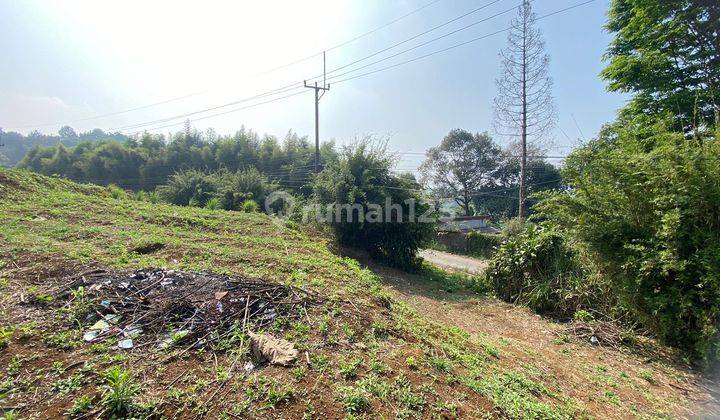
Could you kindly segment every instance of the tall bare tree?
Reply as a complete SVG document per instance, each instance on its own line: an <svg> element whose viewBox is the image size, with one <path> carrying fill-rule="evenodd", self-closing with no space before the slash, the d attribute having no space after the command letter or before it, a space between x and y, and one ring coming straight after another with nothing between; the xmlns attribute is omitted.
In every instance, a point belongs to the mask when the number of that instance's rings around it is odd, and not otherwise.
<svg viewBox="0 0 720 420"><path fill-rule="evenodd" d="M552 81L548 73L549 57L545 51L545 45L540 31L535 25L535 15L532 11L530 1L526 0L518 9L518 15L512 20L506 47L500 54L502 63L502 76L496 80L498 94L494 101L495 113L495 127L498 132L508 132L512 135L520 138L521 149L519 199L519 218L525 218L527 149L529 139L536 142L542 140L555 125L556 117L552 94Z"/></svg>

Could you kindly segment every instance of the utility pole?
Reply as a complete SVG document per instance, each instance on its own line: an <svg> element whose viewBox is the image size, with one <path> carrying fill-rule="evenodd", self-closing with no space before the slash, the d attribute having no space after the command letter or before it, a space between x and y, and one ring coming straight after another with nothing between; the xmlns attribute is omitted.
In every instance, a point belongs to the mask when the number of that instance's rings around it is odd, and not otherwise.
<svg viewBox="0 0 720 420"><path fill-rule="evenodd" d="M319 100L324 96L325 92L330 90L330 85L326 83L326 67L325 52L323 52L323 85L319 87L317 82L312 85L308 85L306 80L304 83L304 87L314 89L315 97L315 162L314 167L315 173L319 173L320 163L320 153L319 130Z"/></svg>

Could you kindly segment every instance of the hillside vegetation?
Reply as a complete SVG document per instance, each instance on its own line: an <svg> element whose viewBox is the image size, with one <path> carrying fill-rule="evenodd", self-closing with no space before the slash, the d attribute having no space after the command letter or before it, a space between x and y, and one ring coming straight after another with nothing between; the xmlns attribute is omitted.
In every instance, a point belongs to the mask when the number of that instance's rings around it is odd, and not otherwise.
<svg viewBox="0 0 720 420"><path fill-rule="evenodd" d="M290 417L443 417L578 418L595 416L608 409L631 416L630 407L616 405L618 389L651 386L648 379L619 379L603 401L584 400L532 362L514 359L508 340L491 341L456 327L441 326L427 320L393 296L376 275L360 266L355 260L334 255L323 238L291 229L261 213L238 213L133 201L114 190L50 178L28 172L0 170L2 328L0 364L6 377L0 385L0 404L22 416L62 417L64 413L108 415L113 398L124 395L127 410L138 417L183 415L190 417L200 414L227 418L241 416L267 418ZM297 321L274 324L268 331L294 343L302 355L293 367L261 366L249 372L234 368L253 358L243 341L221 351L186 351L181 347L162 350L150 347L119 351L112 343L85 344L80 337L87 326L72 323L67 311L74 306L51 293L65 277L96 267L122 270L155 267L212 272L287 284L318 292L324 302ZM650 417L687 413L690 408L680 395L657 397L647 390L641 406Z"/></svg>

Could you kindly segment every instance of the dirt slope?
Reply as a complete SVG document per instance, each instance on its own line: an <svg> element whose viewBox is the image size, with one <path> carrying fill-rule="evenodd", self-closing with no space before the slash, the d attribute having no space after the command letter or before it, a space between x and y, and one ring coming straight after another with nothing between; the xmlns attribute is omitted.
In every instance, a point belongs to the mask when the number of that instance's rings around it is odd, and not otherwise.
<svg viewBox="0 0 720 420"><path fill-rule="evenodd" d="M501 354L500 363L510 368L518 368L536 372L545 379L545 384L575 399L586 412L600 418L705 417L720 418L720 406L710 391L711 385L687 367L673 360L661 347L644 354L634 354L626 349L618 350L594 345L566 335L562 325L546 320L526 309L507 304L492 298L482 298L473 293L460 291L448 293L434 283L417 276L373 264L373 269L392 288L395 295L420 313L443 324L457 326L473 336L482 338L497 346Z"/></svg>
<svg viewBox="0 0 720 420"><path fill-rule="evenodd" d="M614 416L619 417L687 416L693 404L683 395L702 400L691 373L651 361L649 375L641 371L640 358L631 357L616 366L623 354L608 353L596 361L597 352L578 343L556 345L551 325L519 310L455 293L450 300L436 294L420 279L397 272L384 273L387 283L353 259L334 255L321 233L304 231L262 215L180 207L136 201L114 190L82 185L25 172L0 170L0 411L24 418L105 417L125 415L154 418L523 418L559 419ZM207 349L181 340L171 324L167 326L173 339L166 348L149 339L128 350L117 348L115 339L89 344L82 339L103 304L81 289L91 283L75 283L79 274L101 267L118 278L149 267L230 275L236 278L294 286L322 296L321 304L252 332L272 334L292 342L301 355L290 367L271 366L254 359L243 329ZM574 369L560 369L563 356ZM408 280L419 282L411 287L403 284ZM219 290L206 290L209 297ZM202 306L213 302L192 302Z"/></svg>

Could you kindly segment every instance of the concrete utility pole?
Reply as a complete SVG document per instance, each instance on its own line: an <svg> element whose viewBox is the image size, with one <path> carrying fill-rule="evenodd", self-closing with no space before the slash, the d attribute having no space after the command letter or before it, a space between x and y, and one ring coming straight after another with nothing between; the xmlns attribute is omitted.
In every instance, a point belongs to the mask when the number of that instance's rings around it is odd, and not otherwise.
<svg viewBox="0 0 720 420"><path fill-rule="evenodd" d="M319 173L320 169L320 152L319 145L320 147L319 136L319 100L321 99L325 92L330 90L330 85L326 83L326 69L325 52L323 52L323 86L318 86L317 82L312 85L308 85L306 80L304 83L304 87L314 89L315 93L315 144L316 148L315 153L315 162L314 167L315 173Z"/></svg>

